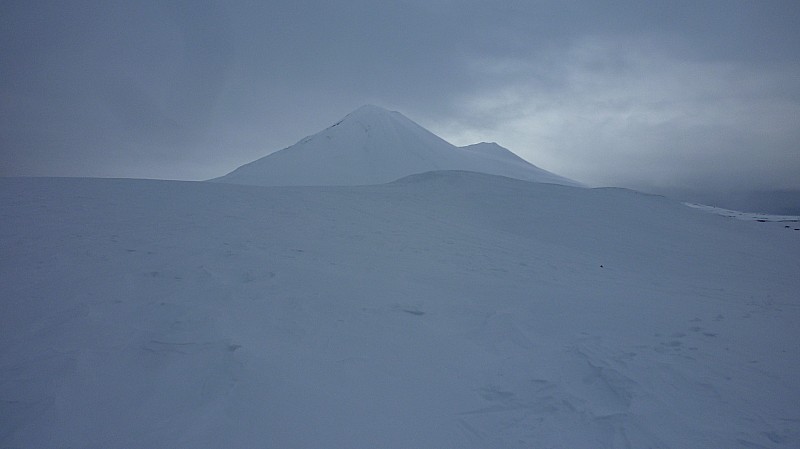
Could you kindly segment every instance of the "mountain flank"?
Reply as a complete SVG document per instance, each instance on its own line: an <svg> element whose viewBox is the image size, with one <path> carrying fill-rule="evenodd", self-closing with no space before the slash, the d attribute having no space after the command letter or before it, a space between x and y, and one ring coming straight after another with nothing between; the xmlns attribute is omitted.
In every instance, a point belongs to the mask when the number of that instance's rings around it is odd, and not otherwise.
<svg viewBox="0 0 800 449"><path fill-rule="evenodd" d="M288 186L295 185L318 186L383 184L411 175L432 171L449 170L469 171L504 176L521 180L577 186L581 184L534 166L496 143L480 143L464 147L456 147L399 113L371 105L366 105L354 111L327 129L303 139L296 144L244 165L227 174L212 181L225 183L270 186Z"/></svg>

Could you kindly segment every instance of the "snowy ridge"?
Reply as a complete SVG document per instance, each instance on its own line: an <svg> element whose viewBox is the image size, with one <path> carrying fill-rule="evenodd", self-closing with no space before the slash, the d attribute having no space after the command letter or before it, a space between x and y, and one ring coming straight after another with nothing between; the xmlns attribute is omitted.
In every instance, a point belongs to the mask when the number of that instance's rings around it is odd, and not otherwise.
<svg viewBox="0 0 800 449"><path fill-rule="evenodd" d="M0 328L0 447L169 448L559 448L582 449L653 448L665 449L796 448L800 443L800 350L797 324L800 320L800 237L779 227L724 219L663 198L620 189L587 189L522 181L479 173L440 171L414 175L390 184L351 187L257 187L216 183L97 179L0 179L0 279L4 288Z"/></svg>
<svg viewBox="0 0 800 449"><path fill-rule="evenodd" d="M796 223L800 222L800 216L788 215L779 215L758 213L744 212L721 208L714 206L692 203L683 203L690 207L730 218L734 218L746 221L773 222L783 222Z"/></svg>
<svg viewBox="0 0 800 449"><path fill-rule="evenodd" d="M476 152L498 159L518 164L526 165L527 166L532 165L509 150L501 146L494 142L482 142L462 147L459 147L463 150Z"/></svg>
<svg viewBox="0 0 800 449"><path fill-rule="evenodd" d="M441 170L465 170L500 175L523 180L579 186L581 184L546 171L526 162L509 151L495 144L478 144L461 148L454 146L397 112L389 111L376 106L367 105L356 110L334 125L287 148L247 164L213 181L229 183L270 186L307 185L365 185L387 183L412 174Z"/></svg>

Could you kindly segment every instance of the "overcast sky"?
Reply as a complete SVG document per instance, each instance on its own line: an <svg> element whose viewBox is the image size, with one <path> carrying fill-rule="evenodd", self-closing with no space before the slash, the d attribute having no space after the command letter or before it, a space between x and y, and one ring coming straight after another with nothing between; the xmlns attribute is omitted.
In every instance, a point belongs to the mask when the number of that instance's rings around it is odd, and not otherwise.
<svg viewBox="0 0 800 449"><path fill-rule="evenodd" d="M405 1L207 0L72 1L6 0L0 3L0 175L92 176L203 179L219 176L242 164L285 147L328 126L362 104L371 103L399 111L452 143L463 145L479 141L495 141L541 167L592 185L687 187L697 189L800 189L800 2L796 0L533 1L409 0Z"/></svg>

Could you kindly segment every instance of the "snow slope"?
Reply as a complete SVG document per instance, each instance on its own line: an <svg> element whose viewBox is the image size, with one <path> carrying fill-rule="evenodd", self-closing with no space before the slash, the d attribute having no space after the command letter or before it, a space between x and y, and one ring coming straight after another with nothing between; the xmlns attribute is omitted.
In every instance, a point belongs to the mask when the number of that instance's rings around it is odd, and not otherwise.
<svg viewBox="0 0 800 449"><path fill-rule="evenodd" d="M742 220L765 222L792 223L800 223L800 216L790 215L779 215L759 213L744 212L721 208L719 207L693 203L684 203L685 205L708 212L724 216L730 218L734 218Z"/></svg>
<svg viewBox="0 0 800 449"><path fill-rule="evenodd" d="M538 168L496 144L478 144L461 148L452 145L397 112L392 112L376 106L367 105L356 110L334 125L287 148L247 164L213 181L229 183L267 186L296 185L357 185L380 184L393 181L408 175L441 170L465 170L499 175L525 180L579 186L576 182Z"/></svg>
<svg viewBox="0 0 800 449"><path fill-rule="evenodd" d="M0 179L0 286L0 447L135 448L587 448L795 448L800 446L800 330L800 233L762 223L726 219L662 198L619 189L583 189L463 172L438 172L412 176L387 185L351 187L259 187L210 183L93 179Z"/></svg>

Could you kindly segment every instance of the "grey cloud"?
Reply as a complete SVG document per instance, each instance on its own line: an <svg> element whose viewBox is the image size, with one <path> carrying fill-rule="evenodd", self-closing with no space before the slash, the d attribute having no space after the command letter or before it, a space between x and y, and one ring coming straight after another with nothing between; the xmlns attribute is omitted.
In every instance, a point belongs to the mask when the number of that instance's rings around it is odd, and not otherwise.
<svg viewBox="0 0 800 449"><path fill-rule="evenodd" d="M504 142L511 148L548 169L597 185L622 185L638 187L690 185L697 188L731 189L743 182L759 188L798 188L800 133L794 123L800 114L800 103L783 93L798 89L797 65L759 67L737 62L696 61L679 59L653 45L632 45L613 39L588 39L563 51L558 63L548 70L560 77L561 83L540 83L541 76L525 76L527 72L540 73L542 67L533 60L508 64L507 82L461 96L455 118L435 124L434 128L459 143L473 140L482 134Z"/></svg>
<svg viewBox="0 0 800 449"><path fill-rule="evenodd" d="M0 175L131 176L200 179L213 177L319 130L365 102L400 110L458 144L493 139L548 169L589 182L638 186L644 183L712 185L722 189L728 183L796 187L790 173L800 171L797 148L800 137L793 122L799 107L800 9L796 1L617 1L607 2L435 0L373 1L149 1L8 1L0 4L0 145Z"/></svg>

